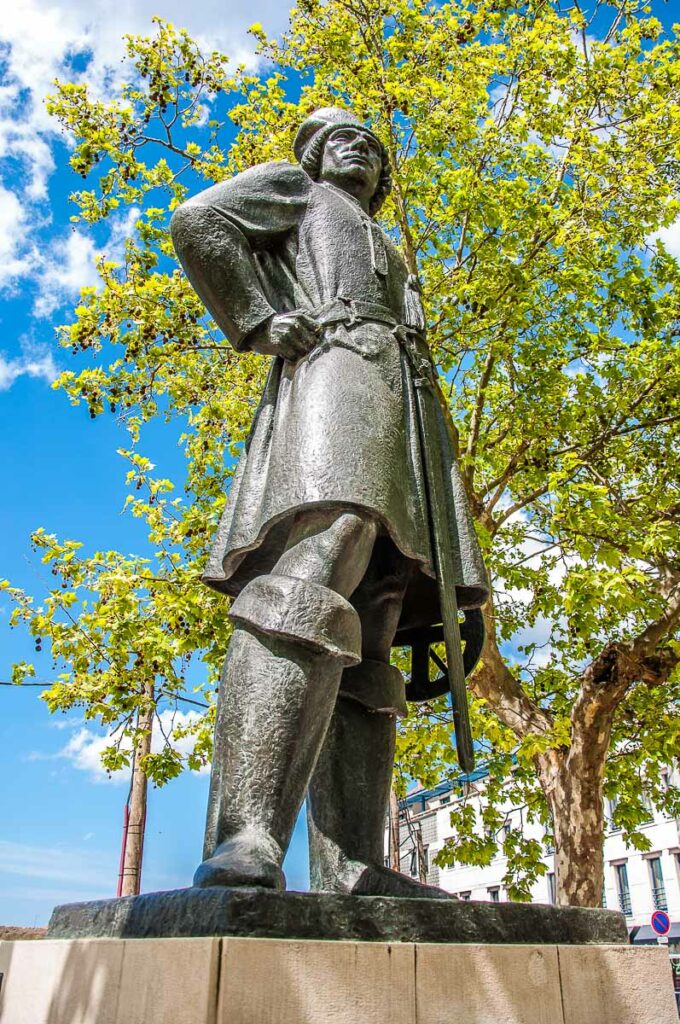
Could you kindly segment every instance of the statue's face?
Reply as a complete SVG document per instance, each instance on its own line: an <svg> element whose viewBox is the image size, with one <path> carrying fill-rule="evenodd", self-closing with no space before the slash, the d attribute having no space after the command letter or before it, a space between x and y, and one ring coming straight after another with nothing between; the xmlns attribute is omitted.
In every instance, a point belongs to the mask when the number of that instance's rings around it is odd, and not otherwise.
<svg viewBox="0 0 680 1024"><path fill-rule="evenodd" d="M353 186L352 191L359 185L363 193L370 197L374 194L381 176L382 166L382 153L379 143L367 132L360 128L340 127L331 133L325 144L320 175L321 181L328 181L340 187L351 182Z"/></svg>

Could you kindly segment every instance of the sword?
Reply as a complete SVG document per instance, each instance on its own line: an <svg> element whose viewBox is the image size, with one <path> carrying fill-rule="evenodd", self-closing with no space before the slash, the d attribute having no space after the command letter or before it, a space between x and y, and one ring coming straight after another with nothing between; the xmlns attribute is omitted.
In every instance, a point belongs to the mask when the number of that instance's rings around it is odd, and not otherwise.
<svg viewBox="0 0 680 1024"><path fill-rule="evenodd" d="M457 756L461 769L468 774L474 769L474 750L470 725L456 593L456 569L453 555L452 536L458 528L454 520L450 522L446 514L446 494L443 464L438 440L440 432L438 411L444 400L438 397L439 389L432 363L424 357L410 359L417 373L414 378L417 415L424 467L430 532L441 610L455 733ZM441 408L443 415L448 415L448 409Z"/></svg>

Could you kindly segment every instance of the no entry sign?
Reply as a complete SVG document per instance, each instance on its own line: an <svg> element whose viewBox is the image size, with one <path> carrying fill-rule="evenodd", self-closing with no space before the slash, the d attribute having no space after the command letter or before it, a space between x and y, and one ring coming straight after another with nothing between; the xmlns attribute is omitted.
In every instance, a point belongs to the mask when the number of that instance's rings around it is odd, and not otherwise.
<svg viewBox="0 0 680 1024"><path fill-rule="evenodd" d="M669 916L667 912L660 910L656 910L651 917L651 926L654 932L660 936L664 936L669 933L671 924Z"/></svg>

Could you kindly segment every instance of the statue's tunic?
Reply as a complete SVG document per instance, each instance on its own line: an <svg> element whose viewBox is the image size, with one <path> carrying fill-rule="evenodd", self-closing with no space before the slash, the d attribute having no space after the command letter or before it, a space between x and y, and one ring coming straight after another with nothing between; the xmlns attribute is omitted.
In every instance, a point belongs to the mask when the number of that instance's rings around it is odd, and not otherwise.
<svg viewBox="0 0 680 1024"><path fill-rule="evenodd" d="M427 349L423 340L396 327L409 323L410 278L399 250L352 198L332 186L315 182L298 166L279 162L261 165L204 191L177 210L172 223L173 243L192 284L235 349L246 350L248 334L276 313L302 309L324 325L314 350L296 363L275 359L236 472L204 577L212 587L234 595L254 576L271 570L283 549L294 516L314 508L362 509L375 516L400 550L417 564L401 624L440 622L428 522L425 483L414 392L414 353ZM487 597L487 579L443 414L439 436L427 441L440 447L449 483L448 514L457 565L459 606L476 607Z"/></svg>

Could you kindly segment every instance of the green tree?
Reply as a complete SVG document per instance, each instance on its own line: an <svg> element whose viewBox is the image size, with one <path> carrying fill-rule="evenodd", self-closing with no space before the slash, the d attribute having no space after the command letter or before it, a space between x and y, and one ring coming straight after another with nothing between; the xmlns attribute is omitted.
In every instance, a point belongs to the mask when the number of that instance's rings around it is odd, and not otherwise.
<svg viewBox="0 0 680 1024"><path fill-rule="evenodd" d="M134 666L152 674L156 692L180 693L182 657L199 651L213 683L228 636L224 605L196 582L237 447L243 439L264 371L262 359L235 355L213 328L174 261L167 229L170 211L191 191L262 160L290 158L293 134L303 114L336 102L371 120L390 152L395 188L381 215L424 285L430 339L448 394L469 498L493 577L494 597L485 612L488 635L482 662L471 680L474 725L489 772L489 801L479 822L465 802L453 815L458 832L441 858L487 862L503 841L511 894L521 899L541 867L539 846L512 832L499 839L507 799L553 828L559 903L599 905L602 889L603 795L617 794L616 820L632 843L644 848L645 798L676 814L679 794L662 786L661 769L676 753L680 600L678 448L680 368L675 344L680 266L654 234L680 215L677 185L680 154L680 67L677 36L667 37L647 9L627 0L562 9L558 2L379 0L301 0L282 41L269 41L260 25L252 28L266 63L260 75L231 69L220 54L203 55L187 35L158 20L154 37L127 39L130 82L111 101L94 100L83 85L60 83L49 108L76 140L71 163L90 186L73 195L79 221L95 224L132 205L141 211L121 264L100 263L101 288L86 290L60 340L88 362L58 381L73 403L86 402L93 417L109 408L126 422L131 435L129 512L147 522L154 556L127 560L113 552L86 558L41 531L34 538L62 585L38 608L16 590L17 616L50 642L65 675L45 696L52 710L78 704L125 730L144 690ZM443 706L433 702L404 722L398 754L399 770L428 782L452 770L451 723ZM145 423L160 416L178 427L187 459L186 497L181 501L138 452ZM182 767L167 757L150 764L160 782ZM78 587L90 594L87 608L76 608Z"/></svg>

